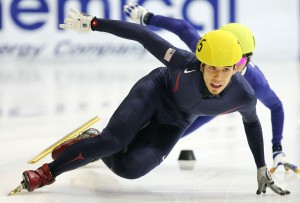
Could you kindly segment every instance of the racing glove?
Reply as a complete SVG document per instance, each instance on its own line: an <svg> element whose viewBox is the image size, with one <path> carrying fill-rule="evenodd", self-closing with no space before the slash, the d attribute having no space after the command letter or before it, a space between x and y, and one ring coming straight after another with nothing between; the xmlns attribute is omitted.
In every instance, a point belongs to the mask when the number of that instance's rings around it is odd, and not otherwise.
<svg viewBox="0 0 300 203"><path fill-rule="evenodd" d="M125 5L124 4L123 10L126 15L134 22L141 25L145 26L148 20L150 14L152 15L153 14L148 12L148 10L138 4L134 3L129 3Z"/></svg>
<svg viewBox="0 0 300 203"><path fill-rule="evenodd" d="M76 9L70 9L68 16L64 19L64 24L60 24L59 27L63 29L73 30L80 33L84 33L92 31L91 26L91 22L95 17L96 16L92 16L82 13Z"/></svg>
<svg viewBox="0 0 300 203"><path fill-rule="evenodd" d="M275 145L277 146L273 146L273 166L270 170L271 174L272 172L273 174L278 167L278 166L283 165L286 171L289 171L290 169L295 172L298 173L300 172L300 170L297 166L286 161L285 153L282 150L282 146L280 145Z"/></svg>
<svg viewBox="0 0 300 203"><path fill-rule="evenodd" d="M256 193L258 195L262 194L261 193L261 192L266 193L266 188L268 187L276 193L280 195L289 195L290 193L290 191L281 189L280 187L276 186L273 180L271 175L268 170L266 166L262 167L257 170L257 175L258 189Z"/></svg>

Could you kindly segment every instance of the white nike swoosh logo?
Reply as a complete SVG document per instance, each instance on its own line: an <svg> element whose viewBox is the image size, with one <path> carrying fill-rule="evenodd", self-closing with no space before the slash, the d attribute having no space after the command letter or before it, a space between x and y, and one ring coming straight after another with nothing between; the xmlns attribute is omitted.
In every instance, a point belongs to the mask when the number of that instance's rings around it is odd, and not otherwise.
<svg viewBox="0 0 300 203"><path fill-rule="evenodd" d="M196 71L197 70L187 70L187 67L184 71L185 75L186 74Z"/></svg>

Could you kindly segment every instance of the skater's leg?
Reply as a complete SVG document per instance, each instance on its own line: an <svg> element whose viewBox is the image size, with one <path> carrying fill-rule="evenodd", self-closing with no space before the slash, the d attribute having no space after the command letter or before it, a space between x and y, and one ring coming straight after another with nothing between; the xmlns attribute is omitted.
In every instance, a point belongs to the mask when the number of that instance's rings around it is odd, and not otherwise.
<svg viewBox="0 0 300 203"><path fill-rule="evenodd" d="M72 170L85 165L99 158L105 157L124 149L134 138L138 130L142 128L152 117L152 111L145 112L144 109L151 109L146 102L139 102L139 105L130 103L129 100L125 99L109 122L106 128L100 133L102 134L89 138L80 140L74 143L67 148L52 162L48 164L45 164L49 170L46 171L38 169L34 171L32 170L25 171L23 174L23 182L29 183L26 186L27 191L32 191L37 188L53 183L55 178L62 173L68 171ZM135 125L128 126L121 118L119 113L124 107L126 110L133 109L132 113L127 113L132 119L136 119ZM48 182L47 179L41 177L47 177L50 173L51 178ZM122 117L126 120L128 118ZM140 107L141 111L137 108ZM144 101L141 98L140 101Z"/></svg>
<svg viewBox="0 0 300 203"><path fill-rule="evenodd" d="M102 158L103 162L116 174L124 178L133 179L138 178L146 174L161 163L166 157L170 152L180 138L184 131L185 130L177 127L165 126L158 126L151 124L147 126L147 127L140 131L138 135L132 143L125 149L113 155L106 157Z"/></svg>
<svg viewBox="0 0 300 203"><path fill-rule="evenodd" d="M128 146L134 138L139 130L148 122L150 121L154 113L154 108L148 100L143 98L139 91L133 91L124 100L111 118L106 128L97 136L90 138L81 140L67 148L56 160L49 164L50 170L54 177L62 173L79 167L85 165L94 160L111 155L118 152Z"/></svg>

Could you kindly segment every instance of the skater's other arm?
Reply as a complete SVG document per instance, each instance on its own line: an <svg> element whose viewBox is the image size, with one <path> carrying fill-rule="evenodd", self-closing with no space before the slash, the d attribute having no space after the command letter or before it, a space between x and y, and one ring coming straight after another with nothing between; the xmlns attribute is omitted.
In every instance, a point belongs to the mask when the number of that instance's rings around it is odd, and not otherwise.
<svg viewBox="0 0 300 203"><path fill-rule="evenodd" d="M271 88L267 80L264 75L256 65L249 63L247 71L245 77L253 88L258 98L266 107L270 109L271 113L272 133L272 138L273 166L270 171L274 173L278 166L283 165L286 170L292 170L295 172L300 172L300 170L296 165L291 163L286 160L285 154L283 151L281 141L283 137L284 113L282 102L276 94Z"/></svg>
<svg viewBox="0 0 300 203"><path fill-rule="evenodd" d="M273 136L272 142L273 146L276 146L281 144L283 130L284 120L284 112L282 103L279 98L271 88L267 80L263 74L255 64L249 63L247 66L247 71L244 76L254 90L257 97L266 107L270 109L271 113L272 130Z"/></svg>
<svg viewBox="0 0 300 203"><path fill-rule="evenodd" d="M195 28L188 22L184 20L167 17L160 15L156 15L150 12L148 12L148 10L141 6L137 4L133 3L129 3L125 5L124 6L124 13L134 22L143 25L149 25L164 29L169 31L177 35L189 48L192 52L195 52L196 47L197 43L201 38L199 34Z"/></svg>

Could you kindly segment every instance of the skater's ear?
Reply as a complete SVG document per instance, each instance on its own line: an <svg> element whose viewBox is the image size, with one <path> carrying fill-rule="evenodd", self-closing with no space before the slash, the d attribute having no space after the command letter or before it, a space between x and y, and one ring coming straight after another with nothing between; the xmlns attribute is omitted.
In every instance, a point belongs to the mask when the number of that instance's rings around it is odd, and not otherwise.
<svg viewBox="0 0 300 203"><path fill-rule="evenodd" d="M206 64L202 63L200 65L200 71L203 72L204 70L205 65Z"/></svg>

